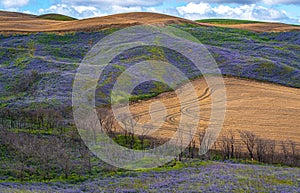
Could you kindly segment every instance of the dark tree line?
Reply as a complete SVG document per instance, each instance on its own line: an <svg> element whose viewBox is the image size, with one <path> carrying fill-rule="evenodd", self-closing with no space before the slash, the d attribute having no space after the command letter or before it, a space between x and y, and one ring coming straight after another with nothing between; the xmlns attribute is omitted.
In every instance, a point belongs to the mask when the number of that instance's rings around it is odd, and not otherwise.
<svg viewBox="0 0 300 193"><path fill-rule="evenodd" d="M11 159L11 163L6 165L6 168L1 169L8 171L14 177L22 181L30 179L34 176L38 176L39 180L50 180L62 176L67 180L71 174L75 174L78 176L90 175L92 168L92 164L91 160L93 155L91 153L76 135L76 138L70 134L63 140L59 137L50 135L46 136L42 136L21 132L16 133L8 130L2 129L0 133L0 137L1 147L5 147L8 151L5 155L5 159Z"/></svg>
<svg viewBox="0 0 300 193"><path fill-rule="evenodd" d="M30 130L39 129L49 129L62 127L63 123L63 118L60 112L53 109L45 109L41 108L34 110L22 110L10 108L3 108L0 112L0 127L7 129L26 129Z"/></svg>
<svg viewBox="0 0 300 193"><path fill-rule="evenodd" d="M64 123L63 112L51 109L22 110L5 108L0 111L0 143L2 159L9 159L14 161L4 167L2 170L22 181L30 178L30 176L39 176L39 180L49 180L60 177L68 179L75 174L82 177L91 174L93 170L93 166L103 163L99 161L93 161L93 155L85 145L74 127L67 127ZM293 166L300 166L299 159L300 161L299 145L292 141L278 141L261 138L250 131L236 130L228 130L222 134L214 144L210 151L203 157L206 159L214 159L220 156L223 160L228 159L250 159L273 164L278 163ZM102 109L98 111L98 117L102 131L106 133L119 144L132 149L146 149L158 147L166 141L163 139L149 137L148 134L151 129L151 124L142 128L137 133L137 127L136 123L140 118L135 116L135 121L131 120L127 115L122 115L118 118L125 128L121 130L110 110ZM179 161L185 158L199 158L199 145L204 140L205 130L200 130L195 136L191 135L187 135L190 142L186 148L181 146L182 152L178 157ZM59 135L57 133L53 134L43 135L27 131L38 131L44 129L61 131Z"/></svg>
<svg viewBox="0 0 300 193"><path fill-rule="evenodd" d="M203 140L205 135L205 129L201 129L192 139L190 143L187 148L183 149L181 154L179 155L178 160L182 160L182 158L199 158L209 160L216 160L223 159L221 160L236 159L246 159L255 160L259 162L271 164L281 164L291 166L300 166L300 144L290 140L286 140L278 141L270 139L263 138L258 136L254 133L250 131L244 130L228 130L222 133L217 140L210 149L207 154L203 155L199 155L199 146ZM197 140L198 144L196 146L195 144Z"/></svg>
<svg viewBox="0 0 300 193"><path fill-rule="evenodd" d="M252 160L256 160L260 162L274 164L282 164L292 166L300 166L300 150L299 145L294 142L289 140L285 141L277 141L270 139L263 138L258 136L254 133L250 131L242 130L228 130L220 136L216 144L218 144L218 148L215 148L213 151L221 153L223 159L233 159L237 158L239 159L243 159L247 158Z"/></svg>

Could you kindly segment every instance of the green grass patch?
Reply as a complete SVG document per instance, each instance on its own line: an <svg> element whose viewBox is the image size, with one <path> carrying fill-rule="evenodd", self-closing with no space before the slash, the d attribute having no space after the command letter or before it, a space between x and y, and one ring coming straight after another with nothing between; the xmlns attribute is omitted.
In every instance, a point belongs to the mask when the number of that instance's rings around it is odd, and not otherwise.
<svg viewBox="0 0 300 193"><path fill-rule="evenodd" d="M131 96L129 99L129 101L134 102L140 100L150 99L159 95L161 93L151 93L149 94L142 94L134 96Z"/></svg>
<svg viewBox="0 0 300 193"><path fill-rule="evenodd" d="M279 179L274 176L269 176L269 175L267 176L262 176L262 178L264 177L265 182L272 184L276 184L287 185L294 186L296 185L295 182L291 181L292 180L287 180Z"/></svg>
<svg viewBox="0 0 300 193"><path fill-rule="evenodd" d="M54 134L58 135L61 133L57 131L52 129L39 129L41 130L37 129L19 129L15 128L17 129L11 129L12 132L17 133L25 133L39 135L54 135Z"/></svg>
<svg viewBox="0 0 300 193"><path fill-rule="evenodd" d="M52 20L61 21L73 21L78 19L72 17L59 14L45 14L43 15L37 16L37 18L44 19Z"/></svg>
<svg viewBox="0 0 300 193"><path fill-rule="evenodd" d="M260 23L264 23L266 22L257 21L249 20L245 20L229 19L204 19L200 20L195 20L198 22L208 23L215 24L224 24L228 25L239 24L243 24Z"/></svg>
<svg viewBox="0 0 300 193"><path fill-rule="evenodd" d="M33 56L29 53L25 53L20 55L15 59L14 64L14 66L19 67L22 69L26 67L27 64L31 61L32 57Z"/></svg>
<svg viewBox="0 0 300 193"><path fill-rule="evenodd" d="M133 149L138 150L140 150L150 148L150 144L151 144L150 140L146 139L144 140L143 144L142 144L140 139L138 137L134 136L133 141ZM116 135L113 139L114 141L120 145L128 148L130 147L129 143L131 139L130 136L126 136L121 134Z"/></svg>

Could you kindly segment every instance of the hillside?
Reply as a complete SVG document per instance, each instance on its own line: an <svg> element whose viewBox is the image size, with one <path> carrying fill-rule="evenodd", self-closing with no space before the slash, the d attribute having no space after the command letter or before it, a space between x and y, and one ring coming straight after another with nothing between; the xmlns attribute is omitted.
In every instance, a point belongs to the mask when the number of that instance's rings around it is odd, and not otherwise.
<svg viewBox="0 0 300 193"><path fill-rule="evenodd" d="M205 20L199 20L197 21L200 25L211 26L219 27L234 28L238 29L247 30L255 32L281 32L296 31L300 31L300 26L291 25L282 23L277 23L263 22L244 20L223 19L209 19Z"/></svg>
<svg viewBox="0 0 300 193"><path fill-rule="evenodd" d="M261 23L265 23L263 22L250 20L246 20L230 19L202 19L200 20L196 20L196 22L206 23L215 24L223 24L227 25L240 24L246 24Z"/></svg>
<svg viewBox="0 0 300 193"><path fill-rule="evenodd" d="M0 84L1 106L30 106L32 102L43 103L47 100L48 105L54 103L71 106L71 97L72 83L76 70L86 53L101 39L112 32L111 30L90 33L84 32L63 35L42 33L22 35L0 36L0 66L0 79L3 84ZM298 32L259 34L235 29L219 28L210 28L198 26L182 25L174 25L178 28L188 32L199 39L207 48L211 52L223 74L240 77L270 82L292 87L300 88L300 47L300 35ZM164 52L167 60L173 61L174 65L180 69L191 78L199 76L201 74L190 62L183 58L179 60L176 53L171 52L168 50L152 50L147 48L143 53L139 49L127 51L125 54L130 58L124 60L121 55L115 62L119 63L119 66L115 66L105 69L106 73L114 72L116 75L121 73L120 69L127 68L135 62L141 61L151 56L155 56L157 52ZM105 96L110 92L106 89L114 82L112 81L100 92ZM148 85L144 85L141 89L146 94L150 92L145 89ZM101 103L106 103L109 99L104 96ZM28 80L24 84L24 80L33 75L33 80ZM51 99L47 99L48 95L52 95ZM138 56L141 54L145 55L142 57ZM182 66L183 63L189 67ZM136 57L138 60L131 60Z"/></svg>
<svg viewBox="0 0 300 193"><path fill-rule="evenodd" d="M9 12L3 12L0 16L0 21L5 21L0 24L0 32L59 32L82 31L95 31L115 27L126 27L136 25L148 24L163 25L172 24L187 23L191 23L195 24L195 22L177 17L160 14L143 12L130 13L122 14L117 14L108 16L72 21L67 21L49 20L46 16L38 17L24 14L20 14Z"/></svg>
<svg viewBox="0 0 300 193"><path fill-rule="evenodd" d="M297 143L300 151L300 138L299 134L300 120L296 118L300 113L300 90L298 89L281 86L272 84L240 79L229 77L224 77L227 99L225 121L221 135L231 130L248 130L252 132L256 135L265 139L280 141L286 141L291 140ZM150 118L148 112L152 103L158 102L162 102L168 112L164 115L164 108L156 109L154 114L150 117L160 117L163 115L162 119L166 120L161 129L154 133L155 137L159 137L170 138L177 129L181 116L182 111L188 115L192 112L195 107L188 104L184 104L180 103L175 92L168 92L146 101L142 101L131 105L130 109L134 116L139 117L139 122L143 123L147 123ZM201 120L199 123L199 130L203 130L209 126L211 115L211 101L209 89L204 79L197 79L192 82L199 98L199 105L201 109ZM211 91L218 88L210 88Z"/></svg>
<svg viewBox="0 0 300 193"><path fill-rule="evenodd" d="M242 127L265 135L270 134L271 139L278 139L277 133L285 129L284 137L300 142L296 134L300 124L295 117L299 112L299 106L300 68L300 34L296 32L261 34L234 29L218 28L212 28L190 25L173 25L178 28L189 32L201 41L213 55L223 75L239 77L273 83L273 84L261 84L251 81L230 78L226 80L230 98L238 103L228 103L228 115L225 127L238 129ZM0 36L0 50L1 58L0 79L3 84L0 85L0 107L11 108L59 108L63 111L70 108L71 104L72 84L76 70L85 55L93 45L112 31L106 29L105 31L89 33L83 32L62 35L56 34L47 34ZM109 104L110 99L109 94L116 77L133 64L154 57L158 59L170 61L190 78L198 77L201 73L188 61L176 53L166 49L154 49L145 46L144 51L140 48L129 50L114 59L113 64L104 69L103 76L99 79L97 105ZM140 85L133 93L136 97L141 96L153 96L169 89L156 83L150 83ZM269 101L276 101L279 106L269 105ZM115 75L108 80L104 77L111 73ZM250 105L251 107L243 109L244 105ZM278 123L278 116L283 120ZM259 121L253 125L253 120ZM274 84L284 85L280 87ZM261 111L255 112L261 107ZM137 109L144 109L143 104L142 107ZM249 96L243 98L239 96ZM235 110L240 107L240 111ZM295 87L295 89L286 87ZM164 53L163 55L157 53Z"/></svg>
<svg viewBox="0 0 300 193"><path fill-rule="evenodd" d="M13 18L18 19L22 18L26 19L33 18L37 17L35 15L22 13L16 12L0 11L0 17L3 18Z"/></svg>
<svg viewBox="0 0 300 193"><path fill-rule="evenodd" d="M228 20L224 23L225 19L220 25L220 21L217 22L212 20L200 22L202 21L195 22L181 18L162 14L146 12L137 12L105 16L79 20L66 16L57 14L49 14L38 16L20 13L0 11L0 21L5 21L0 23L0 33L23 33L46 32L67 32L82 31L89 32L104 29L133 26L133 25L152 24L163 26L170 24L178 24L182 23L189 24L193 24L201 26L212 26L236 28L249 30L259 32L274 32L272 31L280 32L285 31L300 30L300 26L295 26L277 23L258 23L238 22L239 24L230 25L234 23L238 21L233 22ZM228 22L231 23L229 26Z"/></svg>
<svg viewBox="0 0 300 193"><path fill-rule="evenodd" d="M0 151L0 192L29 192L33 190L44 192L93 192L101 190L105 192L156 191L164 192L198 190L203 192L242 191L246 189L250 192L299 192L299 169L295 168L257 166L214 162L204 162L196 159L242 161L256 163L280 164L290 166L300 166L299 137L300 120L298 117L300 112L300 33L298 27L283 24L253 23L229 24L218 24L200 23L166 15L151 13L128 13L81 20L65 21L38 18L33 15L5 12L0 12ZM164 127L148 138L142 135L135 135L135 126L129 125L131 132L120 130L110 111L112 89L119 75L136 64L149 60L169 62L190 79L195 86L201 109L199 131L183 154L174 156L175 160L153 171L130 172L105 163L87 148L77 130L73 115L72 98L73 84L79 66L89 51L101 40L121 28L139 24L168 25L191 34L204 45L213 57L224 78L227 94L227 109L223 131L214 147L204 156L199 155L198 145L203 141L202 133L207 127L210 118L211 96L219 87L208 88L200 71L191 60L178 52L168 48L149 45L134 47L115 56L103 70L94 93L98 118L103 120L101 130L106 132L114 141L125 147L137 150L155 149L171 135L178 126L180 113L190 115L193 109L188 100L180 109L178 99L168 86L157 81L146 81L134 88L131 98L130 109L139 121L146 122L149 117L149 108L152 102L164 102L167 112L166 116L161 114L163 107L155 112L163 121ZM242 132L250 132L253 148L249 151ZM233 129L235 133L233 137L223 136ZM95 134L85 133L94 140L98 139ZM81 124L89 128L95 121ZM267 33L276 30L281 31L292 30L288 32ZM110 41L107 46L112 50L113 46ZM154 32L155 40L161 41ZM154 163L150 158L143 161ZM192 161L183 167L186 160ZM261 34L255 31L268 31ZM140 40L134 36L132 40ZM81 89L89 89L83 85ZM109 155L115 154L108 150Z"/></svg>
<svg viewBox="0 0 300 193"><path fill-rule="evenodd" d="M123 173L111 174L111 176L103 176L98 179L93 179L79 184L68 184L64 182L32 183L28 184L18 183L0 183L0 192L7 192L25 193L33 192L72 192L81 193L107 192L111 193L116 192L178 192L182 193L189 192L205 192L209 193L224 192L243 192L248 189L250 193L268 192L272 193L283 192L299 192L300 168L283 168L271 166L260 166L239 164L211 162L192 162L189 166L181 167L169 168L169 170L155 170L136 172L127 171Z"/></svg>
<svg viewBox="0 0 300 193"><path fill-rule="evenodd" d="M44 19L54 20L59 21L71 21L78 20L72 17L67 16L59 14L43 14L45 15L41 15L37 16L37 18Z"/></svg>

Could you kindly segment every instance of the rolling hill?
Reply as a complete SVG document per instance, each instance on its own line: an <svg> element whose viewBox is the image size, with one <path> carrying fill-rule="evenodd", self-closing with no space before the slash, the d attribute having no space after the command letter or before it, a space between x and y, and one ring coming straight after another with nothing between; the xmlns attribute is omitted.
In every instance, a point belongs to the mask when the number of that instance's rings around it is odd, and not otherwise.
<svg viewBox="0 0 300 193"><path fill-rule="evenodd" d="M300 47L300 36L298 31L275 33L258 33L237 29L214 27L209 27L198 25L194 22L170 16L151 13L134 13L120 14L83 20L69 21L41 20L32 15L7 12L0 12L0 19L6 20L0 24L0 32L10 29L12 33L23 31L30 32L36 31L58 30L62 32L66 30L79 30L79 32L63 34L48 33L28 34L0 35L0 71L2 84L0 85L1 101L1 106L28 105L33 102L43 103L49 94L53 96L50 101L54 100L59 104L70 105L71 84L76 69L87 52L101 39L112 32L111 27L115 28L145 23L149 24L164 25L171 24L175 27L191 34L207 47L216 61L223 74L233 76L269 82L299 88L300 68ZM169 61L173 61L176 66L184 71L191 78L200 75L189 62L184 59L176 60L177 55L167 50L162 50ZM121 67L114 67L107 72L120 73L120 69L129 67L132 63L132 59L122 60ZM32 71L36 71L40 76L25 87L23 81ZM132 50L126 53L130 58L139 58L140 50ZM149 56L156 54L148 51L143 53ZM20 89L14 88L14 84L25 88ZM33 93L23 93L31 88ZM106 95L108 90L103 90L102 94ZM97 31L100 27L108 30ZM186 63L184 68L181 63ZM36 92L37 88L41 91ZM22 96L15 95L22 94Z"/></svg>
<svg viewBox="0 0 300 193"><path fill-rule="evenodd" d="M246 20L226 19L206 19L202 20L197 20L198 23L202 25L213 26L220 27L233 28L247 30L257 32L283 32L294 31L298 31L300 30L300 26L284 24L285 23L275 23L265 22Z"/></svg>
<svg viewBox="0 0 300 193"><path fill-rule="evenodd" d="M300 136L299 134L300 120L297 119L297 115L300 114L300 90L295 88L291 88L272 84L229 77L224 78L226 90L227 98L226 112L224 125L220 137L230 130L247 130L251 131L260 137L267 139L279 141L286 141L291 140L297 142L300 151ZM164 104L164 108L156 109L150 117L160 117L165 121L163 126L155 133L155 137L170 138L177 129L180 121L182 112L188 115L193 112L194 106L180 102L175 92L168 92L146 101L141 101L133 104L130 109L134 116L139 117L139 122L144 123L150 121L149 110L152 104L159 101ZM210 93L218 88L208 88L206 81L202 79L197 79L192 82L197 93L201 112L201 119L199 129L202 130L206 129L210 123L211 109L211 102ZM162 112L166 109L166 115ZM159 116L164 114L164 117Z"/></svg>
<svg viewBox="0 0 300 193"><path fill-rule="evenodd" d="M25 19L34 18L37 16L35 15L29 14L16 12L0 11L0 15L1 19L4 18L2 19L9 18L13 18L18 19L23 18Z"/></svg>
<svg viewBox="0 0 300 193"><path fill-rule="evenodd" d="M104 175L96 179L91 179L86 182L71 185L65 182L29 183L16 183L10 182L4 183L0 183L0 192L28 193L35 192L76 192L81 193L110 192L176 192L180 193L191 192L204 192L208 193L225 192L243 192L247 189L254 193L258 193L263 191L272 193L281 192L300 192L298 186L300 175L300 168L285 168L270 166L263 166L216 162L202 163L193 162L186 166L181 168L158 171L154 170L134 172L130 171L122 173L112 174L109 176Z"/></svg>
<svg viewBox="0 0 300 193"><path fill-rule="evenodd" d="M159 14L143 13L120 14L98 18L72 21L66 21L40 20L31 15L15 14L8 17L26 30L37 30L37 26L24 26L24 22L31 23L37 22L48 27L47 21L58 29L74 30L74 25L78 29L85 29L91 32L80 32L61 34L51 33L0 35L0 82L0 108L19 108L30 109L41 108L51 108L70 109L72 102L72 84L77 68L87 52L101 39L112 32L111 27L122 27L139 23L157 24L164 25L171 24L175 27L190 33L205 45L215 59L223 75L246 78L245 80L227 78L228 89L231 93L230 100L237 101L229 104L229 114L226 124L227 128L241 128L250 129L259 133L262 128L267 128L265 134L277 139L277 133L284 130L285 138L290 138L300 142L296 134L300 124L295 117L299 112L298 102L300 82L300 33L296 31L275 33L257 33L245 30L197 25L193 22L177 18ZM104 74L115 74L108 82L104 77L99 83L97 105L109 104L109 94L116 77L132 65L136 63L152 57L158 59L171 61L190 78L195 78L201 75L190 62L176 53L166 49L154 49L146 46L144 51L140 48L129 50L117 57L111 65L104 70ZM134 95L153 96L168 90L160 85L149 83L140 86ZM102 31L94 31L98 27L101 22L100 28L110 28ZM251 80L268 82L274 84L260 84ZM23 22L18 22L21 17L28 18ZM279 124L275 122L280 116L282 120ZM252 103L253 109L244 106ZM261 120L256 124L252 124L253 120ZM261 111L255 112L260 107L264 107ZM40 25L41 31L47 29ZM280 106L273 106L276 101ZM148 108L142 105L140 109Z"/></svg>
<svg viewBox="0 0 300 193"><path fill-rule="evenodd" d="M80 20L57 14L51 14L39 16L27 14L0 11L0 192L158 192L244 192L299 192L300 173L299 168L268 166L262 164L280 164L290 166L300 166L300 31L300 27L284 24L234 20L210 20L192 21L167 15L151 13L127 13ZM100 77L95 91L96 109L104 131L116 142L125 147L142 151L158 147L170 138L180 126L179 122L182 114L189 116L193 114L195 105L189 101L180 102L175 91L157 81L147 81L133 89L129 109L139 123L147 123L151 118L164 120L155 122L151 126L162 126L149 136L135 135L135 128L130 120L123 119L130 130L125 131L120 128L114 117L110 115L111 91L119 75L136 64L148 60L169 62L190 79L196 92L197 101L200 105L200 120L197 131L189 146L172 161L154 169L143 169L134 172L122 169L105 162L88 149L87 144L78 133L73 115L72 99L73 85L78 68L87 54L101 40L121 28L142 24L158 25L163 27L169 25L190 34L200 41L213 57L223 76L227 95L225 120L221 134L211 150L205 156L199 155L199 145L203 139L203 133L211 122L211 95L219 89L216 85L209 88L201 73L194 63L183 55L168 48L155 46L140 46L129 49L114 57L104 69ZM249 155L249 148L238 131L250 132L249 137L253 136L253 155ZM114 160L119 160L119 155L108 149ZM95 133L85 132L86 136L90 136L96 142ZM89 128L95 120L82 124ZM153 164L152 159L145 158L145 162ZM160 104L150 114L154 104ZM158 157L165 152L159 151ZM230 137L230 130L235 132ZM110 144L104 144L105 149Z"/></svg>
<svg viewBox="0 0 300 193"><path fill-rule="evenodd" d="M67 16L56 14L49 14L38 16L20 13L0 11L0 21L4 21L0 23L0 33L25 33L48 32L65 32L84 31L89 32L104 29L133 26L133 25L152 24L163 26L163 25L174 24L192 24L202 26L212 26L236 28L249 30L259 32L280 32L285 31L300 30L300 26L295 26L278 23L264 23L248 21L238 22L237 24L237 20L223 20L222 22L214 20L201 20L196 22L189 20L172 16L162 14L146 12L137 12L105 16L79 20Z"/></svg>
<svg viewBox="0 0 300 193"><path fill-rule="evenodd" d="M0 17L0 21L5 21L0 24L0 32L9 32L18 33L25 32L23 33L36 32L59 32L82 31L95 31L103 29L108 29L114 27L126 27L136 25L148 24L163 25L173 24L186 23L196 24L196 22L172 16L160 14L140 12L133 13L119 14L101 17L79 20L64 21L68 18L67 20L71 20L68 16L63 16L60 15L57 20L57 15L55 15L56 19L54 20L49 20L49 17L53 19L53 15L36 16L11 12L1 12ZM65 20L63 21L57 21L59 20ZM65 19L60 19L62 17Z"/></svg>
<svg viewBox="0 0 300 193"><path fill-rule="evenodd" d="M223 24L227 25L240 24L246 24L261 23L265 23L263 22L250 20L246 20L230 19L202 19L200 20L196 20L196 22L206 23L215 24Z"/></svg>
<svg viewBox="0 0 300 193"><path fill-rule="evenodd" d="M78 20L72 17L67 16L59 14L43 14L45 15L41 15L37 16L37 18L44 19L54 20L59 21L71 21Z"/></svg>

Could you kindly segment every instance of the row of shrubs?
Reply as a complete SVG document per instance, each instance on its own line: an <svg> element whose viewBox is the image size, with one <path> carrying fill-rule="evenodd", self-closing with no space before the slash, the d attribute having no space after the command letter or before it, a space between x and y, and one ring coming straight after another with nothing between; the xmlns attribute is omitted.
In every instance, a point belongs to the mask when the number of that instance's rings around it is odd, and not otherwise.
<svg viewBox="0 0 300 193"><path fill-rule="evenodd" d="M59 179L65 179L78 181L91 177L95 177L117 171L117 168L104 163L90 152L81 139L75 127L69 124L65 124L63 115L60 111L52 109L22 110L12 109L2 109L0 112L0 151L1 155L0 166L1 180L16 181L14 180L27 181L31 180L38 181L49 181ZM263 139L259 137L250 131L238 130L239 131L229 130L222 134L214 144L207 154L199 156L199 145L202 141L206 131L200 129L187 148L183 149L182 153L178 155L177 160L199 158L207 160L249 159L263 163L288 165L289 166L300 166L300 162L299 144L292 141L279 141ZM108 110L102 110L98 112L98 117L102 126L103 131L107 133L114 141L125 147L138 150L155 148L164 143L165 139L153 138L142 134L138 135L134 133L134 129L135 125L126 121L126 116L123 120L127 127L133 127L125 130L116 129L115 120ZM45 130L53 131L47 133L39 132Z"/></svg>

